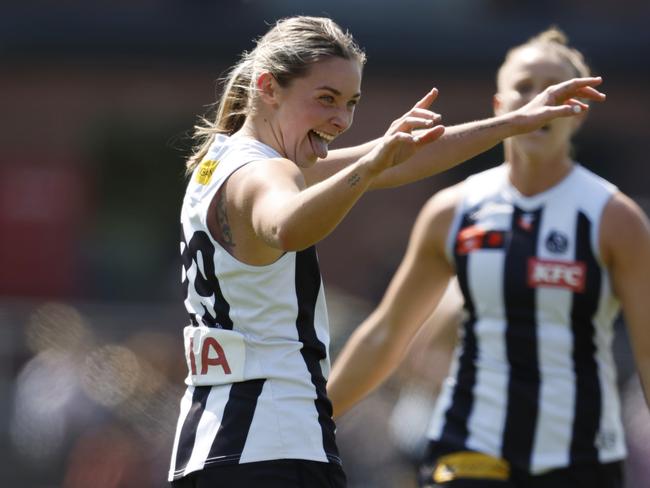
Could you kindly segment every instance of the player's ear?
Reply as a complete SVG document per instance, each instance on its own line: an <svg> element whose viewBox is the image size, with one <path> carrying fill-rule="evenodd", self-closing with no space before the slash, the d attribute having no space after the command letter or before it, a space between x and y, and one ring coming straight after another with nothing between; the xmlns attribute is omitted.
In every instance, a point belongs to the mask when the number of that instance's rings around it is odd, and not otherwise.
<svg viewBox="0 0 650 488"><path fill-rule="evenodd" d="M278 103L279 85L273 75L268 71L264 71L258 75L256 82L256 89L259 97L265 104L274 105Z"/></svg>

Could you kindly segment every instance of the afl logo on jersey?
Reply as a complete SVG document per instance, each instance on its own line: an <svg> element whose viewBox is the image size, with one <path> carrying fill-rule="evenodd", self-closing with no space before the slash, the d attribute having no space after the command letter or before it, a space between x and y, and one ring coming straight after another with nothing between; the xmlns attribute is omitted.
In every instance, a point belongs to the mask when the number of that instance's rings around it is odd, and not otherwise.
<svg viewBox="0 0 650 488"><path fill-rule="evenodd" d="M522 213L517 222L517 225L524 230L528 232L532 230L535 219L535 214L531 213Z"/></svg>
<svg viewBox="0 0 650 488"><path fill-rule="evenodd" d="M562 233L553 229L549 234L545 241L545 245L548 251L555 254L561 254L567 251L568 245L568 237Z"/></svg>
<svg viewBox="0 0 650 488"><path fill-rule="evenodd" d="M196 182L202 185L206 185L209 183L212 176L219 162L215 160L203 160L200 164L198 169L196 173Z"/></svg>

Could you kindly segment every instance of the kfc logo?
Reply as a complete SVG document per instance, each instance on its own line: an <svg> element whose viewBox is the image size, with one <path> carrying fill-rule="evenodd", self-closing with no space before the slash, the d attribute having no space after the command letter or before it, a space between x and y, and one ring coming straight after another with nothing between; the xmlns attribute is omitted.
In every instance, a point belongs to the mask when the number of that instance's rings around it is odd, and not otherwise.
<svg viewBox="0 0 650 488"><path fill-rule="evenodd" d="M584 292L586 277L586 266L584 262L565 262L542 260L535 258L530 258L528 262L528 286L533 288L540 287L550 287L565 288L577 293Z"/></svg>

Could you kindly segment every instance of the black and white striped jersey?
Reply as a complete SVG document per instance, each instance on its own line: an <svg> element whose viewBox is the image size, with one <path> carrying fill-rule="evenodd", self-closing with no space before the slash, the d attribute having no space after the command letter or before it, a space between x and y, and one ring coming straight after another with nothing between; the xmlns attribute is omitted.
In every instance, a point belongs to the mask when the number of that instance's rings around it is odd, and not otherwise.
<svg viewBox="0 0 650 488"><path fill-rule="evenodd" d="M329 340L328 319L321 277L315 248L287 253L269 266L252 266L240 262L223 249L211 236L207 226L207 212L210 202L223 182L237 169L251 161L280 157L272 148L250 138L217 136L206 157L194 172L188 185L181 213L182 235L181 250L183 266L182 280L185 293L185 305L190 317L190 325L183 330L188 369L187 390L182 398L169 475L170 481L217 463L241 463L288 458L340 463L334 437L331 405L326 396L325 384L329 371Z"/></svg>
<svg viewBox="0 0 650 488"><path fill-rule="evenodd" d="M618 301L613 295L607 270L602 264L599 249L599 227L603 209L616 188L577 163L563 180L545 192L529 197L520 194L509 182L507 165L502 165L469 178L461 186L462 195L447 240L448 257L455 267L464 297L467 316L451 370L437 403L429 430L429 438L453 449L469 449L504 458L516 467L535 473L576 464L619 460L626 456L612 349L613 323L619 311Z"/></svg>

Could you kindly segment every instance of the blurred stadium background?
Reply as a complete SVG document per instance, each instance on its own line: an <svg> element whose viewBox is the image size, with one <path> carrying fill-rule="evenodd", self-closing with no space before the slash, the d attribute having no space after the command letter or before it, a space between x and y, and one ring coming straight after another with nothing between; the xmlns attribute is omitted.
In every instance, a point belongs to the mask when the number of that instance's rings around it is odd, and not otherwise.
<svg viewBox="0 0 650 488"><path fill-rule="evenodd" d="M554 23L567 32L573 44L585 53L595 72L604 76L608 102L595 108L576 142L577 159L615 183L648 210L650 199L648 148L650 120L650 3L646 0L399 0L337 0L305 2L294 0L200 0L62 1L4 1L0 7L0 270L0 485L10 487L163 487L184 372L180 331L185 322L179 285L178 216L183 190L183 156L188 152L190 128L215 98L215 81L274 19L293 14L328 15L350 30L368 53L361 101L353 128L339 142L341 146L377 136L433 84L441 90L434 107L449 125L490 115L495 75L507 49ZM350 332L376 304L401 257L417 210L433 192L502 159L497 148L456 169L410 187L368 194L335 233L318 246L332 320L334 356ZM352 487L413 487L413 461L420 448L420 417L435 391L415 387L404 371L341 421L340 444ZM650 487L650 419L640 393L622 326L616 346L631 456L627 465L629 488ZM433 373L419 384L434 385L444 367Z"/></svg>

